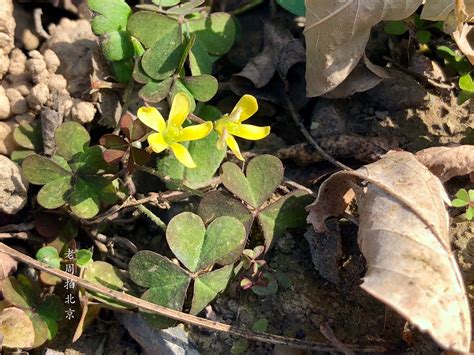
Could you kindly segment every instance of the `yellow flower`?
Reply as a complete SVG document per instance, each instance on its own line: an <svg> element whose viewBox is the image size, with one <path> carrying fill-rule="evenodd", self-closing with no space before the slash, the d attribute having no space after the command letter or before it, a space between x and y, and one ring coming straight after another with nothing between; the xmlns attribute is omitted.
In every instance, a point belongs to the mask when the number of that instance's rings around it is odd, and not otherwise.
<svg viewBox="0 0 474 355"><path fill-rule="evenodd" d="M250 140L257 140L265 138L270 132L270 126L261 127L242 123L258 111L258 104L256 98L251 95L244 95L236 105L231 113L225 115L215 122L214 126L220 137L216 147L219 149L224 149L226 144L238 158L243 161L244 159L241 153L237 142L233 136L235 136Z"/></svg>
<svg viewBox="0 0 474 355"><path fill-rule="evenodd" d="M183 128L182 126L189 114L191 109L191 104L186 94L180 92L174 96L167 124L160 113L155 107L143 107L139 108L137 115L141 122L157 132L148 135L148 141L151 148L154 152L159 153L168 148L172 150L176 158L184 165L188 168L195 168L196 166L187 148L178 142L191 141L201 139L207 136L212 130L213 126L212 122L208 122Z"/></svg>

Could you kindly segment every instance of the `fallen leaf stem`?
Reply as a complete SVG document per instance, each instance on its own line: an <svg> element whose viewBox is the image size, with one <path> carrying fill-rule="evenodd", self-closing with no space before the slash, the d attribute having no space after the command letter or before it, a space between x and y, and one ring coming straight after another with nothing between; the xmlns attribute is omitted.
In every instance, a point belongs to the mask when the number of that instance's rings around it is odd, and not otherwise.
<svg viewBox="0 0 474 355"><path fill-rule="evenodd" d="M0 252L10 255L11 257L32 267L58 277L64 280L69 279L88 291L100 293L116 301L127 304L145 311L157 314L174 319L178 321L203 328L222 332L256 341L274 344L286 345L298 348L312 350L329 352L338 350L332 345L324 343L314 342L260 332L256 332L209 320L171 309L143 300L125 293L109 289L100 285L93 284L77 276L58 269L51 268L44 264L0 242ZM346 345L349 349L359 352L383 352L387 350L382 346L370 346Z"/></svg>

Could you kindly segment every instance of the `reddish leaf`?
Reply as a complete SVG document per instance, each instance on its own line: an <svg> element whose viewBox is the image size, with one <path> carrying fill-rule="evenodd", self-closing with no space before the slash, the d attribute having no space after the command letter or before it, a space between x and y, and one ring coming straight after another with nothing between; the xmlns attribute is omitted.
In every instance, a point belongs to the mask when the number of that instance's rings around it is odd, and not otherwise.
<svg viewBox="0 0 474 355"><path fill-rule="evenodd" d="M121 160L125 153L126 152L122 150L112 149L108 149L103 152L103 159L109 164L113 164L117 163Z"/></svg>
<svg viewBox="0 0 474 355"><path fill-rule="evenodd" d="M140 165L144 165L151 159L151 155L147 152L146 151L135 147L131 147L131 155L133 160L135 164Z"/></svg>
<svg viewBox="0 0 474 355"><path fill-rule="evenodd" d="M132 129L130 138L130 142L138 141L144 137L148 132L148 128L139 120L137 119L133 122Z"/></svg>
<svg viewBox="0 0 474 355"><path fill-rule="evenodd" d="M110 149L126 150L128 147L128 143L126 140L119 136L114 134L107 134L103 136L100 139L99 143L103 146Z"/></svg>
<svg viewBox="0 0 474 355"><path fill-rule="evenodd" d="M133 122L133 118L131 114L129 113L125 113L120 120L120 126L121 130L128 140L131 141L131 133Z"/></svg>

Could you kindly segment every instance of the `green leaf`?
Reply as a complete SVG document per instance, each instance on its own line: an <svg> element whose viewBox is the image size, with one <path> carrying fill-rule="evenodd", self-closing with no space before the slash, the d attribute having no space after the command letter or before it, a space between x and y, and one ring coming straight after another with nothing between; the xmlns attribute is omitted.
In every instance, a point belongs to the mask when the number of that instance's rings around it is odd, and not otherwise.
<svg viewBox="0 0 474 355"><path fill-rule="evenodd" d="M58 179L50 182L46 184L42 187L38 193L37 198L39 204L43 207L47 209L55 209L60 207L64 205L67 201L70 192L72 188L71 184L72 180L71 176L66 177Z"/></svg>
<svg viewBox="0 0 474 355"><path fill-rule="evenodd" d="M385 24L384 28L384 32L390 35L401 35L408 31L408 28L404 21L390 21Z"/></svg>
<svg viewBox="0 0 474 355"><path fill-rule="evenodd" d="M474 190L472 189L471 188L468 192L469 200L472 202L474 202Z"/></svg>
<svg viewBox="0 0 474 355"><path fill-rule="evenodd" d="M18 308L12 307L7 307L0 314L0 334L2 334L2 346L9 348L32 348L34 343L35 336L35 332L32 321L30 319L24 311Z"/></svg>
<svg viewBox="0 0 474 355"><path fill-rule="evenodd" d="M179 31L175 31L162 38L143 54L141 62L144 71L151 77L156 80L162 80L167 78L175 72L178 66L182 51L181 44L181 36Z"/></svg>
<svg viewBox="0 0 474 355"><path fill-rule="evenodd" d="M461 105L467 101L474 97L474 92L462 91L461 91L458 96L457 99L457 104L460 105Z"/></svg>
<svg viewBox="0 0 474 355"><path fill-rule="evenodd" d="M465 216L468 221L471 221L474 217L474 207L469 207L466 211Z"/></svg>
<svg viewBox="0 0 474 355"><path fill-rule="evenodd" d="M416 37L417 39L420 44L424 44L428 43L431 38L431 34L429 31L424 30L416 32Z"/></svg>
<svg viewBox="0 0 474 355"><path fill-rule="evenodd" d="M38 250L36 257L37 260L44 263L53 268L55 268L60 269L61 259L59 256L58 252L54 247L50 246L45 246Z"/></svg>
<svg viewBox="0 0 474 355"><path fill-rule="evenodd" d="M147 48L151 48L160 41L167 38L173 40L179 36L179 23L174 19L154 12L144 11L138 11L132 15L128 21L127 28L131 35L136 38Z"/></svg>
<svg viewBox="0 0 474 355"><path fill-rule="evenodd" d="M141 60L137 59L134 66L133 73L133 79L137 82L141 84L146 84L153 81L153 79L145 73L141 64Z"/></svg>
<svg viewBox="0 0 474 355"><path fill-rule="evenodd" d="M152 0L153 3L159 6L168 7L174 6L180 3L180 0Z"/></svg>
<svg viewBox="0 0 474 355"><path fill-rule="evenodd" d="M257 285L253 286L251 289L254 293L260 296L267 296L276 294L278 290L278 283L275 277L271 274L267 272L266 271L263 275L269 282L267 286L265 287Z"/></svg>
<svg viewBox="0 0 474 355"><path fill-rule="evenodd" d="M107 262L99 261L94 261L86 268L83 275L84 279L94 284L104 286L111 289L118 291L123 291L124 287L124 276L120 272L120 270L114 267ZM107 304L122 308L129 308L129 306L117 302L102 294L88 291L88 293L98 300Z"/></svg>
<svg viewBox="0 0 474 355"><path fill-rule="evenodd" d="M91 22L92 28L95 34L102 35L114 31L121 30L126 28L128 18L132 13L131 9L124 0L88 0L87 4L90 10L96 13Z"/></svg>
<svg viewBox="0 0 474 355"><path fill-rule="evenodd" d="M218 139L217 133L213 131L206 137L200 140L192 141L187 144L188 150L197 166L196 168L190 169L183 166L173 155L169 155L159 160L158 159L157 170L163 175L182 182L186 186L196 189L205 186L214 176L225 156L225 150L218 150L216 146ZM173 187L173 183L169 183L169 187Z"/></svg>
<svg viewBox="0 0 474 355"><path fill-rule="evenodd" d="M119 61L124 59L128 59L134 56L135 49L129 34L125 31L114 31L104 35L101 41L101 45L103 53L107 60L112 61Z"/></svg>
<svg viewBox="0 0 474 355"><path fill-rule="evenodd" d="M107 171L111 167L103 160L103 154L102 150L100 146L93 146L85 149L84 153L76 155L69 163L70 167L76 174L84 176L85 175L94 175L100 172Z"/></svg>
<svg viewBox="0 0 474 355"><path fill-rule="evenodd" d="M58 331L58 325L56 321L52 319L47 317L48 316L43 316L39 315L39 316L46 326L48 331L47 334L47 340L52 340L56 335Z"/></svg>
<svg viewBox="0 0 474 355"><path fill-rule="evenodd" d="M169 93L173 82L173 78L168 78L160 82L152 81L148 82L142 87L138 93L139 97L143 99L145 102L154 103L158 103L165 99Z"/></svg>
<svg viewBox="0 0 474 355"><path fill-rule="evenodd" d="M134 64L133 60L129 59L125 60L119 61L114 61L109 63L110 67L115 79L120 83L122 83L126 84L131 80L133 72L133 68Z"/></svg>
<svg viewBox="0 0 474 355"><path fill-rule="evenodd" d="M240 221L233 217L226 216L217 218L209 224L207 231L202 220L199 216L189 212L185 212L176 216L169 222L166 237L171 250L174 254L190 271L195 272L215 263L222 265L232 264L239 257L246 238L245 228Z"/></svg>
<svg viewBox="0 0 474 355"><path fill-rule="evenodd" d="M252 331L259 332L266 332L268 327L269 321L264 318L260 318L262 319L259 319L254 323L252 327Z"/></svg>
<svg viewBox="0 0 474 355"><path fill-rule="evenodd" d="M11 276L3 280L2 289L2 294L4 299L8 301L8 303L21 308L27 308L34 307L38 301L39 297L39 292L35 291L35 290L30 281L28 284L28 279L18 279L12 276ZM27 278L20 274L19 277Z"/></svg>
<svg viewBox="0 0 474 355"><path fill-rule="evenodd" d="M180 79L183 85L186 87L196 100L203 102L206 102L213 98L217 92L218 88L218 84L217 79L210 75L199 75L197 76L187 77Z"/></svg>
<svg viewBox="0 0 474 355"><path fill-rule="evenodd" d="M240 338L235 341L234 342L231 348L231 354L241 354L246 352L250 345L248 340L243 338Z"/></svg>
<svg viewBox="0 0 474 355"><path fill-rule="evenodd" d="M97 188L88 180L80 178L76 181L69 199L70 207L73 213L77 215L78 217L88 219L86 218L91 218L98 214L100 210L100 200L99 196L97 192Z"/></svg>
<svg viewBox="0 0 474 355"><path fill-rule="evenodd" d="M269 205L258 214L258 219L264 233L266 250L268 251L277 238L281 237L288 228L294 228L304 226L306 225L306 221L307 213L305 209L314 199L314 198L304 191L296 191L287 195L276 202Z"/></svg>
<svg viewBox="0 0 474 355"><path fill-rule="evenodd" d="M233 274L233 265L231 264L217 270L207 273L199 275L194 281L194 290L190 314L196 315L202 311L212 300L216 298L218 294L225 290L226 287Z"/></svg>
<svg viewBox="0 0 474 355"><path fill-rule="evenodd" d="M84 268L88 266L93 260L93 254L90 250L86 249L81 249L77 251L76 256L76 263L82 268Z"/></svg>
<svg viewBox="0 0 474 355"><path fill-rule="evenodd" d="M55 131L56 153L63 157L64 159L69 160L76 154L84 152L88 146L90 142L90 136L87 130L80 124L71 120L60 125Z"/></svg>
<svg viewBox="0 0 474 355"><path fill-rule="evenodd" d="M25 122L15 128L13 135L15 141L20 147L33 150L39 152L43 150L43 141L41 127L41 125L38 121L36 124L32 124Z"/></svg>
<svg viewBox="0 0 474 355"><path fill-rule="evenodd" d="M470 74L464 74L466 75L462 75L459 79L459 87L463 90L471 93L474 92L474 82Z"/></svg>
<svg viewBox="0 0 474 355"><path fill-rule="evenodd" d="M42 185L61 179L67 178L71 176L69 172L52 160L42 156L36 155L32 155L27 157L23 161L22 166L22 170L25 177L29 182L33 184Z"/></svg>
<svg viewBox="0 0 474 355"><path fill-rule="evenodd" d="M53 320L58 321L62 320L64 315L64 307L63 302L59 296L53 294L47 296L37 309L38 314L43 318L44 317L49 318Z"/></svg>
<svg viewBox="0 0 474 355"><path fill-rule="evenodd" d="M194 13L197 13L205 8L201 7L197 7L202 4L203 4L205 0L191 0L189 1L181 4L172 8L166 10L166 13L169 14L183 16L190 15Z"/></svg>
<svg viewBox="0 0 474 355"><path fill-rule="evenodd" d="M189 275L180 267L172 262L167 258L154 252L145 250L137 252L130 261L129 266L130 277L137 285L148 288L153 287L160 287L175 283L180 285L189 283L190 279Z"/></svg>
<svg viewBox="0 0 474 355"><path fill-rule="evenodd" d="M48 340L49 332L48 326L38 314L30 310L25 310L26 315L27 315L32 322L35 333L34 343L33 343L32 347L35 348L39 347L43 344Z"/></svg>
<svg viewBox="0 0 474 355"><path fill-rule="evenodd" d="M237 218L245 227L247 234L249 234L251 229L254 218L250 211L239 201L219 191L210 191L203 196L198 208L198 213L206 225L207 225L215 219L222 216L231 216Z"/></svg>
<svg viewBox="0 0 474 355"><path fill-rule="evenodd" d="M192 75L196 76L204 74L212 74L212 69L213 61L202 43L197 39L196 39L194 44L190 52L189 57L190 67Z"/></svg>
<svg viewBox="0 0 474 355"><path fill-rule="evenodd" d="M210 17L187 21L190 31L196 34L197 39L210 54L219 55L223 55L230 50L234 42L236 34L236 25L234 20L230 14L222 12L215 13L211 13Z"/></svg>
<svg viewBox="0 0 474 355"><path fill-rule="evenodd" d="M469 202L469 195L467 190L465 189L459 189L455 196L456 196L456 198L460 200L465 202Z"/></svg>
<svg viewBox="0 0 474 355"><path fill-rule="evenodd" d="M281 161L274 156L268 155L261 155L252 159L249 163L246 170L246 176L236 164L227 162L222 165L221 181L227 189L246 202L255 208L259 208L272 194L275 190L283 181L283 165Z"/></svg>
<svg viewBox="0 0 474 355"><path fill-rule="evenodd" d="M297 16L305 16L306 9L304 0L277 0L277 3L285 9L293 14Z"/></svg>

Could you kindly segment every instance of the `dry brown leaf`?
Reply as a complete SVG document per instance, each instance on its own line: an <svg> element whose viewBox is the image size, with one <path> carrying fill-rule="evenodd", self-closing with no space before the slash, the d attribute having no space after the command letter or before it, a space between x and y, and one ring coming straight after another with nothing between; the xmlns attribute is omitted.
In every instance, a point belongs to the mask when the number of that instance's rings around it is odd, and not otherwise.
<svg viewBox="0 0 474 355"><path fill-rule="evenodd" d="M433 147L422 150L416 153L416 158L443 182L447 181L454 177L459 176L469 175L474 173L474 145L461 145L463 146L449 147Z"/></svg>
<svg viewBox="0 0 474 355"><path fill-rule="evenodd" d="M428 0L423 7L422 13L421 14L421 18L432 21L444 21L453 10L454 12L455 4L453 0Z"/></svg>
<svg viewBox="0 0 474 355"><path fill-rule="evenodd" d="M10 348L30 348L34 345L35 333L32 321L30 319L22 309L11 307L3 310L0 314L0 333L3 337L3 346Z"/></svg>
<svg viewBox="0 0 474 355"><path fill-rule="evenodd" d="M450 247L449 234L449 218L445 205L449 199L440 181L409 152L389 152L378 161L354 171L336 173L322 184L317 200L309 209L308 222L312 223L317 232L324 232L324 221L328 216L341 216L348 204L342 199L351 189L355 191L359 214L359 228L358 241L361 251L367 260L367 271L361 287L370 294L393 308L422 330L428 332L439 345L447 349L468 352L471 339L471 322L469 306L462 278L458 267Z"/></svg>
<svg viewBox="0 0 474 355"><path fill-rule="evenodd" d="M356 66L362 57L370 35L371 28L382 20L400 20L409 16L422 4L423 0L348 0L344 1L336 0L325 1L313 0L306 0L306 26L305 30L307 63L306 68L307 95L311 97L323 95L338 86L351 72Z"/></svg>
<svg viewBox="0 0 474 355"><path fill-rule="evenodd" d="M17 263L15 259L14 259L10 256L4 253L0 253L0 281L8 277L12 272L16 271L17 265Z"/></svg>

